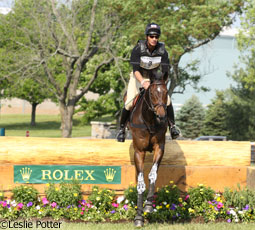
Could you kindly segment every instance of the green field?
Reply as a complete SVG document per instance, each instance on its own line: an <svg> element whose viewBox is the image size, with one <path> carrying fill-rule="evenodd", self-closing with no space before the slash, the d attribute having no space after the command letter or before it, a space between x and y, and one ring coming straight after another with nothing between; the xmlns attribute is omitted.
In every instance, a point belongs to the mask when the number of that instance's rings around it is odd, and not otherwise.
<svg viewBox="0 0 255 230"><path fill-rule="evenodd" d="M145 225L144 230L197 230L230 230L228 229L235 230L254 230L255 226L255 224L230 224L226 223L216 224L212 223L210 224L176 224L172 225L168 224L149 224ZM65 229L70 229L77 230L81 229L102 230L100 229L109 230L125 230L138 229L134 227L133 223L128 224L84 224L71 224L63 225L63 227L68 227Z"/></svg>
<svg viewBox="0 0 255 230"><path fill-rule="evenodd" d="M244 224L226 223L216 223L200 224L196 224L191 224L144 224L146 225L142 228L139 229L150 230L254 230L255 226L255 224L250 224L252 223L247 224L243 223ZM111 223L68 223L62 222L62 224L60 224L58 229L65 230L117 230L122 229L120 230L125 230L138 229L134 227L133 223L115 223L117 224ZM42 228L38 227L36 228L36 223L33 224L33 229L53 229L51 228Z"/></svg>
<svg viewBox="0 0 255 230"><path fill-rule="evenodd" d="M36 126L34 127L30 126L31 115L14 115L0 115L0 128L5 128L5 136L26 136L26 131L30 131L29 132L30 137L61 137L61 129L60 131L61 120L60 115L36 115ZM72 137L85 137L91 135L91 129L90 125L85 126L81 124L81 117L77 115L74 117L73 124Z"/></svg>

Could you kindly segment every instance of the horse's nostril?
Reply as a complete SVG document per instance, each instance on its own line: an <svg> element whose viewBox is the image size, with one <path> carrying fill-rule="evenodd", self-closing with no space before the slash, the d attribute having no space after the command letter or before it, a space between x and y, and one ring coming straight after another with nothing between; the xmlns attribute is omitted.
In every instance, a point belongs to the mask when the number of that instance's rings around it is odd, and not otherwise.
<svg viewBox="0 0 255 230"><path fill-rule="evenodd" d="M164 121L166 119L166 115L161 116L163 115L157 115L157 117L160 121Z"/></svg>

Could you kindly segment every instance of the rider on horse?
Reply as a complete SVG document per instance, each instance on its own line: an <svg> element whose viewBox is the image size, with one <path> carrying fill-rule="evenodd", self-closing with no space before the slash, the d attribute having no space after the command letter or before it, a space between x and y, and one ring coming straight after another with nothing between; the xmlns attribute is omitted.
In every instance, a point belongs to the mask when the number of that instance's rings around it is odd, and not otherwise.
<svg viewBox="0 0 255 230"><path fill-rule="evenodd" d="M128 120L130 113L131 108L133 104L133 100L139 92L139 88L143 87L147 90L150 85L150 81L149 77L151 71L157 69L161 67L162 73L169 73L169 62L168 53L165 48L164 43L159 42L158 40L161 33L160 26L154 23L151 23L146 26L145 34L147 38L146 40L140 40L134 48L131 54L130 62L133 67L133 72L130 74L130 78L128 86L126 103L122 111L120 122L120 129L117 135L117 141L121 142L125 142L125 132L126 124ZM180 134L178 130L175 126L174 112L172 104L169 96L168 95L167 106L167 114L170 132L172 139L176 139Z"/></svg>

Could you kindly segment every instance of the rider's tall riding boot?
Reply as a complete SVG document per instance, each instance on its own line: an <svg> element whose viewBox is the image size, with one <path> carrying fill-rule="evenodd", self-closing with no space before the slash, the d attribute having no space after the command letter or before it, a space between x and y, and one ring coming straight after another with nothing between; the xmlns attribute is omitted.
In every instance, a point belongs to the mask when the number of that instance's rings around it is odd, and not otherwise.
<svg viewBox="0 0 255 230"><path fill-rule="evenodd" d="M126 108L123 108L120 121L120 129L117 135L117 137L116 137L118 142L124 142L125 140L125 134L126 124L130 114L130 111L125 109Z"/></svg>
<svg viewBox="0 0 255 230"><path fill-rule="evenodd" d="M174 112L173 108L172 103L168 106L167 107L167 114L169 126L170 132L170 136L171 134L172 139L175 139L179 137L180 133L178 129L176 128L175 123Z"/></svg>

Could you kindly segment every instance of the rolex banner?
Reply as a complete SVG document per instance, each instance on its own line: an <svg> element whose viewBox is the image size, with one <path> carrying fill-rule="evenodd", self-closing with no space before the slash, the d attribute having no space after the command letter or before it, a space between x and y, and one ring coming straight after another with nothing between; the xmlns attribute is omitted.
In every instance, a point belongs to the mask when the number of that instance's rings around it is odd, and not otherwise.
<svg viewBox="0 0 255 230"><path fill-rule="evenodd" d="M14 183L22 183L39 184L50 183L71 182L77 180L82 184L121 184L121 166L94 166L72 165L14 165Z"/></svg>

